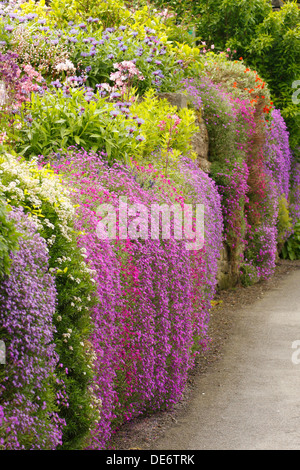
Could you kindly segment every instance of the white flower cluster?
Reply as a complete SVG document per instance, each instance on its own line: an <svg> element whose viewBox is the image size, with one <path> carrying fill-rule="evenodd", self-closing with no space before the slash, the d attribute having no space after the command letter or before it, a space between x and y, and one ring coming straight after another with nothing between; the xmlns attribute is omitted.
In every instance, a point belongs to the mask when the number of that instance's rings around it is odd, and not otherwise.
<svg viewBox="0 0 300 470"><path fill-rule="evenodd" d="M55 67L58 72L64 71L68 71L75 72L76 69L73 63L68 59L66 59L65 62L61 62L56 65Z"/></svg>
<svg viewBox="0 0 300 470"><path fill-rule="evenodd" d="M75 209L69 197L70 191L63 186L59 177L49 168L39 168L35 159L29 162L20 160L12 155L7 154L4 156L0 156L0 191L6 195L8 201L13 201L15 205L19 205L30 211L30 214L39 229L47 228L52 230L59 229L62 235L67 241L71 241L74 233L73 223L75 216ZM42 205L44 201L49 203L57 215L59 222L55 227L50 221L42 212ZM81 264L82 274L91 277L92 273L86 264ZM52 246L56 240L56 236L53 232L46 241L48 246ZM71 261L69 257L58 258L58 264L66 263ZM82 283L80 278L75 278L69 273L69 278L78 284ZM83 259L85 256L85 250L81 249Z"/></svg>

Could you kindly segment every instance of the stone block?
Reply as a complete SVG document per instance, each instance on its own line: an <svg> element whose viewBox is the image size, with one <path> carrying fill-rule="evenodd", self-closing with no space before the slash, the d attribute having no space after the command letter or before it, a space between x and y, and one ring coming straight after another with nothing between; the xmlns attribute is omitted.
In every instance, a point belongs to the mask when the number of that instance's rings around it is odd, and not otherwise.
<svg viewBox="0 0 300 470"><path fill-rule="evenodd" d="M181 93L170 93L166 92L164 93L160 93L158 94L158 98L163 99L167 99L172 106L176 106L179 109L185 108L188 104L188 100L187 96Z"/></svg>

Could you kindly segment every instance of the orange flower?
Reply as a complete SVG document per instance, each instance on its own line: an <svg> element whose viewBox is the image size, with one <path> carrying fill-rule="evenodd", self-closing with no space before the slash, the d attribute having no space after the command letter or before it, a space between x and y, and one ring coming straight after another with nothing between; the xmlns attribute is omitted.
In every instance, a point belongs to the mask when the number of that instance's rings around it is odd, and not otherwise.
<svg viewBox="0 0 300 470"><path fill-rule="evenodd" d="M239 60L243 60L242 56L241 58L240 56Z"/></svg>
<svg viewBox="0 0 300 470"><path fill-rule="evenodd" d="M237 86L237 82L234 82L233 85L233 87L236 87Z"/></svg>

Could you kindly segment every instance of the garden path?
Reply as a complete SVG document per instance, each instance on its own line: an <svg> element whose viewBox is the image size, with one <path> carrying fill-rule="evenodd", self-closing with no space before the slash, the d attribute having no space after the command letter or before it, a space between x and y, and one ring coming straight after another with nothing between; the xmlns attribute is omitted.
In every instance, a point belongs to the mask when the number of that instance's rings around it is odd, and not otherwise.
<svg viewBox="0 0 300 470"><path fill-rule="evenodd" d="M229 450L271 450L300 450L300 269L286 276L275 290L271 290L262 298L250 306L240 309L236 317L233 332L225 346L222 359L213 364L206 373L198 377L194 394L186 412L171 429L168 429L165 435L155 443L154 449L169 450L200 450L204 449Z"/></svg>

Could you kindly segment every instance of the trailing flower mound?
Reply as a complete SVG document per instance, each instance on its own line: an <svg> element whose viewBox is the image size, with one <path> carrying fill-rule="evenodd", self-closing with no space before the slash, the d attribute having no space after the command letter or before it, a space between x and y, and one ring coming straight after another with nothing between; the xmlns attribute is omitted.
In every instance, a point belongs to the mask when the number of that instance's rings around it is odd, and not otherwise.
<svg viewBox="0 0 300 470"><path fill-rule="evenodd" d="M134 171L118 166L109 169L102 155L73 148L67 155L52 163L53 167L61 174L68 186L73 188L73 203L78 206L76 227L79 232L79 243L86 251L86 261L97 273L95 277L99 304L94 307L92 316L95 327L92 342L97 365L95 378L97 399L102 403L98 426L93 433L91 447L103 447L115 426L145 411L152 411L174 404L182 394L186 382L188 369L192 367L195 350L207 345L208 310L210 306L211 292L210 287L216 284L216 269L214 265L208 270L205 258L205 249L194 255L185 248L184 240L151 239L147 220L142 221L140 229L134 236L136 226L133 219L128 221L128 231L133 230L133 238L104 241L97 237L97 226L100 220L96 213L101 204L110 204L119 212L119 196L126 198L128 204L142 204L150 211L152 203L163 204L174 202L182 203L184 199L165 177L150 165L146 167L136 166ZM202 193L216 201L215 206L208 204L212 215L215 208L221 214L218 197L213 185L204 184L209 178L196 167L189 168L186 161L186 172L194 171L195 184L201 187L199 172L203 174L204 183ZM213 218L210 227L217 243L214 248L216 256L222 235L222 223L213 228Z"/></svg>
<svg viewBox="0 0 300 470"><path fill-rule="evenodd" d="M57 397L63 392L55 374L59 358L55 350L53 318L56 305L56 291L54 277L48 273L49 263L48 249L45 241L39 234L35 223L25 215L22 209L15 209L9 215L9 219L14 221L20 234L18 251L13 254L9 276L4 279L0 287L0 301L1 305L0 318L1 325L0 338L5 342L7 367L1 371L1 381L0 392L2 419L0 437L0 445L2 449L53 449L62 444L62 432L65 422L58 415Z"/></svg>
<svg viewBox="0 0 300 470"><path fill-rule="evenodd" d="M0 190L12 207L22 207L25 213L29 215L36 224L39 232L46 242L49 253L49 271L54 276L57 294L53 322L55 327L54 338L57 353L60 361L56 368L57 379L64 389L58 401L59 417L66 420L64 431L63 444L64 448L82 446L94 419L94 414L91 407L93 400L92 394L88 388L92 377L92 358L88 342L91 328L89 312L93 302L94 287L91 270L84 262L84 258L77 243L74 228L74 214L75 210L69 198L69 193L61 184L58 178L48 169L39 169L34 161L26 162L9 155L0 158L0 167L1 173Z"/></svg>

